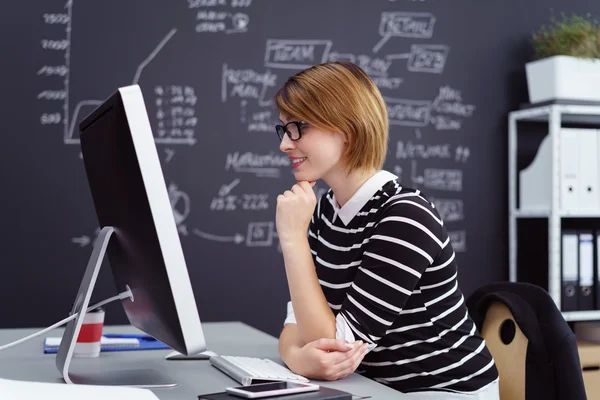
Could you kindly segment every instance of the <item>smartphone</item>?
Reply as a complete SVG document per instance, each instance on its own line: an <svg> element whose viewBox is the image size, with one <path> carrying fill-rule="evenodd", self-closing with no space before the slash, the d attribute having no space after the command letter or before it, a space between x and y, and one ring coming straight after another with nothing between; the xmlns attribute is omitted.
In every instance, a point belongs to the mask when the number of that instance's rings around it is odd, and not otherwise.
<svg viewBox="0 0 600 400"><path fill-rule="evenodd" d="M315 391L319 390L319 386L314 384L283 381L274 381L268 383L254 384L246 386L234 387L226 388L226 392L238 396L248 398L260 398L306 392Z"/></svg>

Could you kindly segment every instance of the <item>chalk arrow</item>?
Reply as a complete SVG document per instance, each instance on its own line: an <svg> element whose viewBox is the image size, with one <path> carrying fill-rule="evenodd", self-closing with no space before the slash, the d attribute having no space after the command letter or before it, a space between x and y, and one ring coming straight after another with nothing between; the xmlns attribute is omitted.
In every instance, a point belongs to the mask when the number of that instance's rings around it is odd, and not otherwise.
<svg viewBox="0 0 600 400"><path fill-rule="evenodd" d="M87 235L83 235L80 237L75 237L71 239L72 243L75 243L80 245L80 247L83 247L89 244L90 243L90 239Z"/></svg>
<svg viewBox="0 0 600 400"><path fill-rule="evenodd" d="M236 245L244 241L245 241L245 237L239 233L232 236L220 236L211 234L201 231L197 229L193 229L193 233L200 237L207 240L223 242L234 242Z"/></svg>

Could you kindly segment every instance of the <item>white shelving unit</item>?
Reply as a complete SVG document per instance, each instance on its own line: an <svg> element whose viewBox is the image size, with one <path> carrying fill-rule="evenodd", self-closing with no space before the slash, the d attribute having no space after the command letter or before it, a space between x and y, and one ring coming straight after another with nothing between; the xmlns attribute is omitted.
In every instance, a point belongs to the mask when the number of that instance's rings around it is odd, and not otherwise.
<svg viewBox="0 0 600 400"><path fill-rule="evenodd" d="M600 218L600 213L578 213L566 212L560 209L560 192L558 182L560 174L560 141L558 136L563 123L572 123L590 125L600 128L600 106L592 105L575 105L551 104L509 112L509 141L508 145L509 159L509 281L517 282L517 218L548 218L548 269L548 291L560 310L561 308L561 221L564 217L572 218ZM551 198L549 210L529 210L517 208L517 125L518 121L548 122L548 127L552 145L551 180ZM568 321L600 320L600 309L590 311L563 311L564 318Z"/></svg>

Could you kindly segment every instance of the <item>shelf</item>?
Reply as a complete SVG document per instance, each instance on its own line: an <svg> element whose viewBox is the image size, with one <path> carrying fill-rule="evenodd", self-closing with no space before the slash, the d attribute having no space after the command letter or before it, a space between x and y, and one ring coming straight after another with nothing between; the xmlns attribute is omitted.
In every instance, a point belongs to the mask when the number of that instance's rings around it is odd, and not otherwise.
<svg viewBox="0 0 600 400"><path fill-rule="evenodd" d="M514 217L519 218L546 218L550 217L550 213L547 211L524 211L518 210L514 212Z"/></svg>
<svg viewBox="0 0 600 400"><path fill-rule="evenodd" d="M514 217L519 218L548 218L552 215L549 210L516 210L514 213ZM600 218L600 211L594 212L577 212L561 211L557 214L562 218Z"/></svg>
<svg viewBox="0 0 600 400"><path fill-rule="evenodd" d="M569 322L576 321L600 320L600 310L591 310L587 311L563 311L562 314L565 320Z"/></svg>
<svg viewBox="0 0 600 400"><path fill-rule="evenodd" d="M508 113L517 121L549 122L550 116L552 111L557 111L560 115L561 123L569 123L591 125L600 125L600 105L564 104L550 104L544 105L533 106Z"/></svg>
<svg viewBox="0 0 600 400"><path fill-rule="evenodd" d="M560 162L561 152L561 143L558 139L562 129L568 124L581 125L576 128L600 128L600 102L569 101L556 101L526 105L517 110L509 112L508 119L509 218L509 281L518 282L519 261L526 263L525 254L517 251L519 246L518 231L531 233L538 229L547 229L546 233L539 237L539 243L530 243L532 248L544 246L544 258L547 262L547 278L539 276L540 280L547 280L547 290L550 296L560 308L561 298L561 231L570 227L598 225L596 219L600 219L600 208L574 211L562 210L559 184L560 165L553 167L552 162ZM518 208L519 181L518 160L519 138L520 134L526 134L530 128L519 124L520 120L546 123L548 132L544 144L543 170L549 169L548 173L557 175L540 187L544 190L532 197L541 199L531 203L523 203L524 208ZM565 320L570 322L595 320L600 321L600 310L588 311L562 311ZM547 128L543 125L530 130L538 136L540 129ZM525 237L520 241L524 243L530 238ZM526 223L520 223L527 218L532 219ZM542 243L547 240L547 246ZM537 205L539 209L532 209Z"/></svg>

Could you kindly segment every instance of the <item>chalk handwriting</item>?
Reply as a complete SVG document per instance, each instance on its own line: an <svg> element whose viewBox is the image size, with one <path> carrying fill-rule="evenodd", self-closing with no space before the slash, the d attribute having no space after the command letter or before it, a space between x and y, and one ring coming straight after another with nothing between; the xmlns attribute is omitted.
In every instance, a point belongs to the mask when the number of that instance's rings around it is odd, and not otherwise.
<svg viewBox="0 0 600 400"><path fill-rule="evenodd" d="M463 103L461 92L446 85L440 87L437 97L431 102L420 100L399 99L386 97L384 98L388 112L389 121L390 125L398 125L423 127L431 124L436 130L459 130L462 126L462 119L471 117L477 108L473 105Z"/></svg>
<svg viewBox="0 0 600 400"><path fill-rule="evenodd" d="M47 50L56 50L63 51L68 47L70 43L69 40L65 39L59 40L54 40L42 39L41 41L41 45L42 49Z"/></svg>
<svg viewBox="0 0 600 400"><path fill-rule="evenodd" d="M199 9L196 13L195 18L196 22L195 29L196 33L216 33L223 32L227 34L236 33L242 33L247 31L250 22L250 18L248 14L240 12L233 13L229 11L219 10L214 10L213 7L220 7L227 6L227 1L192 0L188 0L188 9ZM251 0L232 0L231 4L232 8L247 7L251 6Z"/></svg>
<svg viewBox="0 0 600 400"><path fill-rule="evenodd" d="M431 13L392 12L383 12L381 18L379 30L380 35L383 36L389 35L394 36L416 38L432 38L434 26L436 19Z"/></svg>
<svg viewBox="0 0 600 400"><path fill-rule="evenodd" d="M57 113L45 113L41 114L40 118L40 122L42 125L55 124L59 124L62 120L62 116L60 113L56 112Z"/></svg>
<svg viewBox="0 0 600 400"><path fill-rule="evenodd" d="M235 211L239 208L250 211L261 211L269 209L268 194L266 193L261 194L250 194L234 195L230 194L223 196L212 198L210 206L210 210L215 211Z"/></svg>
<svg viewBox="0 0 600 400"><path fill-rule="evenodd" d="M65 76L69 71L67 66L65 65L61 65L53 66L45 65L37 71L37 75L52 76Z"/></svg>
<svg viewBox="0 0 600 400"><path fill-rule="evenodd" d="M198 119L195 114L195 106L197 99L194 88L190 86L174 85L157 85L154 89L155 96L157 128L155 142L169 144L178 143L195 144L195 127L198 123Z"/></svg>
<svg viewBox="0 0 600 400"><path fill-rule="evenodd" d="M246 238L246 246L251 247L263 246L264 247L273 245L273 239L276 235L274 224L274 222L270 221L268 222L253 222L249 223L248 230Z"/></svg>
<svg viewBox="0 0 600 400"><path fill-rule="evenodd" d="M329 61L349 61L356 64L364 70L369 76L386 77L389 69L392 63L392 61L385 58L380 58L374 57L364 54L357 54L332 52L329 56Z"/></svg>
<svg viewBox="0 0 600 400"><path fill-rule="evenodd" d="M373 52L377 53L392 36L401 37L427 39L432 37L436 19L432 14L428 13L396 12L383 12L381 16L381 20L379 28L379 33L383 38L373 47Z"/></svg>
<svg viewBox="0 0 600 400"><path fill-rule="evenodd" d="M221 102L225 102L230 98L256 99L260 101L263 100L266 90L270 87L276 87L277 76L268 70L262 73L257 72L251 69L245 69L237 70L228 68L227 64L223 64L222 73Z"/></svg>
<svg viewBox="0 0 600 400"><path fill-rule="evenodd" d="M470 151L469 147L465 146L458 146L455 151L455 161L459 162L466 163L470 155Z"/></svg>
<svg viewBox="0 0 600 400"><path fill-rule="evenodd" d="M188 0L188 8L193 9L193 8L212 7L219 7L228 6L227 0ZM230 0L231 2L230 6L233 8L240 7L248 7L252 4L252 0Z"/></svg>
<svg viewBox="0 0 600 400"><path fill-rule="evenodd" d="M260 177L271 177L276 178L280 176L280 167L289 167L291 163L288 157L282 154L275 154L274 152L264 155L260 155L255 153L249 152L242 153L238 152L228 153L227 156L225 166L225 170L234 170L238 172L242 172L253 173Z"/></svg>
<svg viewBox="0 0 600 400"><path fill-rule="evenodd" d="M407 65L408 71L419 72L427 72L441 74L443 71L447 58L449 50L449 47L445 45L419 45L411 45L412 53Z"/></svg>
<svg viewBox="0 0 600 400"><path fill-rule="evenodd" d="M425 159L435 158L440 159L450 159L452 156L452 152L449 144L432 144L414 143L411 141L403 141L401 140L397 142L396 155L396 159L412 159L416 158Z"/></svg>
<svg viewBox="0 0 600 400"><path fill-rule="evenodd" d="M277 122L271 110L265 110L253 114L251 119L248 124L247 127L248 132L262 132L273 133L273 138L275 138L274 134L275 130L274 126L278 123Z"/></svg>
<svg viewBox="0 0 600 400"><path fill-rule="evenodd" d="M227 6L227 0L188 0L188 8L193 8L210 7L223 6Z"/></svg>
<svg viewBox="0 0 600 400"><path fill-rule="evenodd" d="M265 67L289 69L300 69L307 68L315 64L326 62L329 58L329 52L333 42L326 40L290 40L268 39L266 43L265 63Z"/></svg>
<svg viewBox="0 0 600 400"><path fill-rule="evenodd" d="M67 94L65 90L43 90L42 92L38 93L37 97L38 99L55 100L64 100L67 96Z"/></svg>
<svg viewBox="0 0 600 400"><path fill-rule="evenodd" d="M385 98L388 113L389 123L392 125L419 126L425 126L429 123L431 110L431 101L424 101L403 99Z"/></svg>
<svg viewBox="0 0 600 400"><path fill-rule="evenodd" d="M52 25L53 24L67 24L70 20L70 18L68 14L44 13L46 14L43 14L44 23Z"/></svg>
<svg viewBox="0 0 600 400"><path fill-rule="evenodd" d="M438 130L457 130L461 129L462 124L460 120L456 120L442 115L431 116L431 122L434 127Z"/></svg>
<svg viewBox="0 0 600 400"><path fill-rule="evenodd" d="M442 219L446 222L452 222L464 220L464 211L463 200L459 199L445 199L439 198L429 197L429 199L435 206Z"/></svg>
<svg viewBox="0 0 600 400"><path fill-rule="evenodd" d="M434 100L432 105L434 110L440 113L455 115L461 117L470 117L473 113L476 107L473 105L463 104L461 92L446 85L447 86L440 87L438 96Z"/></svg>
<svg viewBox="0 0 600 400"><path fill-rule="evenodd" d="M462 176L463 172L461 170L451 169L446 169L426 168L424 171L424 183L425 187L432 189L452 191L462 191Z"/></svg>
<svg viewBox="0 0 600 400"><path fill-rule="evenodd" d="M377 87L380 89L388 89L393 90L398 89L403 81L403 78L396 78L380 77L374 76L376 77L372 77L372 79Z"/></svg>
<svg viewBox="0 0 600 400"><path fill-rule="evenodd" d="M247 194L237 195L232 193L233 189L239 185L241 179L237 178L229 184L222 185L218 193L218 197L213 198L210 205L210 210L215 211L236 211L238 207L244 210L257 211L265 210L269 208L268 195L267 193L257 194Z"/></svg>
<svg viewBox="0 0 600 400"><path fill-rule="evenodd" d="M432 104L432 110L440 114L431 116L431 121L433 126L438 130L459 130L462 125L462 120L458 118L468 118L472 116L476 108L474 105L464 104L461 92L447 85L443 85L439 90L438 94Z"/></svg>
<svg viewBox="0 0 600 400"><path fill-rule="evenodd" d="M436 144L414 143L411 141L398 140L396 148L396 159L453 159L459 163L466 163L470 155L470 150L468 146L459 145L454 148L449 144Z"/></svg>

